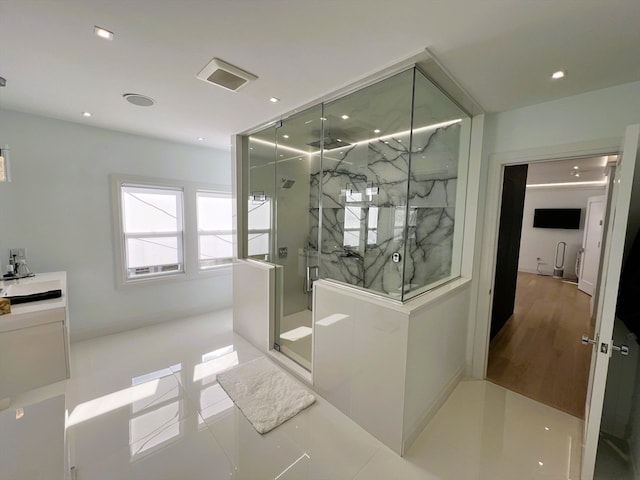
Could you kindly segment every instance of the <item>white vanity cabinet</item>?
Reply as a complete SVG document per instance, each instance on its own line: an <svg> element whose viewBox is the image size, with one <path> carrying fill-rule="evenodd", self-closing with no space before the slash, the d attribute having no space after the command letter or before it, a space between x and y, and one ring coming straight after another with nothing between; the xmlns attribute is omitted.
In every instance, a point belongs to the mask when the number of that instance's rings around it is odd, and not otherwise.
<svg viewBox="0 0 640 480"><path fill-rule="evenodd" d="M0 287L5 291L10 287L37 291L40 284L44 290L59 285L63 297L15 305L11 305L11 314L0 315L0 401L16 396L29 390L69 378L69 337L66 280L66 272L41 273L29 278L0 282Z"/></svg>

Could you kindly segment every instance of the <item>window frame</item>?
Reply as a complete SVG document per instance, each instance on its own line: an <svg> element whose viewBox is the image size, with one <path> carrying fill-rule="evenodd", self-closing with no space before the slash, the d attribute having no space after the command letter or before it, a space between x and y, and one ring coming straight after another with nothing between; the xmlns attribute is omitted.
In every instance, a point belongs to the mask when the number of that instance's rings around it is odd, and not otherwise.
<svg viewBox="0 0 640 480"><path fill-rule="evenodd" d="M199 223L199 216L198 199L201 194L206 197L221 198L229 198L231 206L233 207L233 199L230 192L222 192L218 190L201 188L197 188L195 192L196 210L195 208L196 218L197 252L198 267L200 271L206 271L217 268L217 267L230 264L233 260L233 244L232 249L231 256L222 258L227 262L221 262L208 266L203 266L201 256L201 236L217 236L228 235L233 240L233 235L234 231L233 226L233 217L230 218L231 221L228 229L224 229L206 230L202 228Z"/></svg>
<svg viewBox="0 0 640 480"><path fill-rule="evenodd" d="M184 246L185 242L185 193L184 188L155 185L142 185L136 182L121 182L119 192L122 200L125 193L125 188L132 193L142 193L144 190L160 192L177 192L176 224L178 228L176 231L150 232L129 232L125 231L126 216L122 202L120 211L121 217L123 247L124 251L124 273L127 281L137 280L146 278L178 275L185 272L185 250ZM176 269L168 269L164 272L162 267L172 267L174 263L153 265L151 266L133 267L129 266L127 259L130 252L128 242L131 239L139 239L170 238L176 238L177 259L175 263ZM132 270L150 268L160 268L159 272L155 271L147 273L141 273L140 276L131 276L130 271Z"/></svg>
<svg viewBox="0 0 640 480"><path fill-rule="evenodd" d="M112 203L112 219L114 246L116 286L120 288L136 285L148 285L154 283L185 281L230 273L233 258L227 263L223 263L203 269L199 268L199 239L197 219L197 192L201 191L228 195L233 199L230 185L222 185L162 178L117 174L110 175ZM182 254L183 268L181 272L169 272L128 278L127 274L122 191L122 185L137 186L151 188L182 189L182 206L183 226L182 237Z"/></svg>

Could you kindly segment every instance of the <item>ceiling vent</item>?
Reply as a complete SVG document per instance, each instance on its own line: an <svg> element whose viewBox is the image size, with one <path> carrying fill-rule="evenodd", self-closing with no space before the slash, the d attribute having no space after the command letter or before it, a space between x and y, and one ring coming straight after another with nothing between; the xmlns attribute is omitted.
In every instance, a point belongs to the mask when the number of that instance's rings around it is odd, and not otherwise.
<svg viewBox="0 0 640 480"><path fill-rule="evenodd" d="M258 77L237 67L229 64L215 57L195 76L199 79L208 82L234 92L245 86L248 83L257 79Z"/></svg>

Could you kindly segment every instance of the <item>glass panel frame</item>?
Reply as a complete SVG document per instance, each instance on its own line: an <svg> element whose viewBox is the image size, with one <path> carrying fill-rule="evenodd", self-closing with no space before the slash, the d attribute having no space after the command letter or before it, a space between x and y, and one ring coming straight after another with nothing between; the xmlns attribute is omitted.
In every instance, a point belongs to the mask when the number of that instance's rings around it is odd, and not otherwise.
<svg viewBox="0 0 640 480"><path fill-rule="evenodd" d="M279 237L279 225L284 221L278 203L286 192L281 183L289 178L282 170L284 163L301 154L309 154L309 146L317 148L312 152L309 209L309 225L306 248L316 251L319 277L352 286L399 301L405 301L460 276L471 126L471 117L418 68L414 66L339 98L311 107L320 109L319 140L304 143L304 150L286 143L283 136L301 112L248 137L250 146L255 138L270 139L272 158L273 166L252 164L249 151L250 203L259 193L263 200L270 199L273 215L269 229L248 228L247 238L267 235L270 246L269 255L261 255L261 259L280 265L287 263L278 259L279 247L286 247ZM269 185L259 189L250 181L256 168L269 170Z"/></svg>
<svg viewBox="0 0 640 480"><path fill-rule="evenodd" d="M410 176L407 196L408 202L405 238L406 242L402 294L403 302L460 276L462 252L462 240L466 194L471 118L425 75L418 68L414 68L414 78L410 159Z"/></svg>

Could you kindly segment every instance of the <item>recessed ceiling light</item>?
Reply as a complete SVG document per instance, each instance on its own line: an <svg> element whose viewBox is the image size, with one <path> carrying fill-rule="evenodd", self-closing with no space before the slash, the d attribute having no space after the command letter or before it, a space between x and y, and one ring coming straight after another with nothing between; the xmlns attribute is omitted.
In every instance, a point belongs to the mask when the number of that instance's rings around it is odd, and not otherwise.
<svg viewBox="0 0 640 480"><path fill-rule="evenodd" d="M566 73L564 70L559 70L555 72L551 75L552 80L553 79L561 79L565 77Z"/></svg>
<svg viewBox="0 0 640 480"><path fill-rule="evenodd" d="M275 103L277 103L280 99L276 97L271 97L270 100L270 102Z"/></svg>
<svg viewBox="0 0 640 480"><path fill-rule="evenodd" d="M577 166L578 165L574 166L573 167L574 170L578 170L580 168Z"/></svg>
<svg viewBox="0 0 640 480"><path fill-rule="evenodd" d="M90 117L93 115L89 112L85 111L83 113L82 111L82 116L86 117Z"/></svg>
<svg viewBox="0 0 640 480"><path fill-rule="evenodd" d="M374 132L375 133L377 134L381 132L381 130L379 129L375 129Z"/></svg>
<svg viewBox="0 0 640 480"><path fill-rule="evenodd" d="M286 134L284 135L283 136L284 139L288 139L289 137L290 136Z"/></svg>
<svg viewBox="0 0 640 480"><path fill-rule="evenodd" d="M94 34L99 37L104 39L111 40L113 39L114 33L110 31L105 29L98 26L94 26Z"/></svg>
<svg viewBox="0 0 640 480"><path fill-rule="evenodd" d="M203 137L197 137L197 140L199 141L203 141L206 139Z"/></svg>
<svg viewBox="0 0 640 480"><path fill-rule="evenodd" d="M342 115L341 118L344 120L351 118L349 116L345 114L346 115Z"/></svg>
<svg viewBox="0 0 640 480"><path fill-rule="evenodd" d="M122 96L125 100L134 105L143 107L147 107L155 105L156 101L151 98L144 95L133 93L127 93Z"/></svg>

